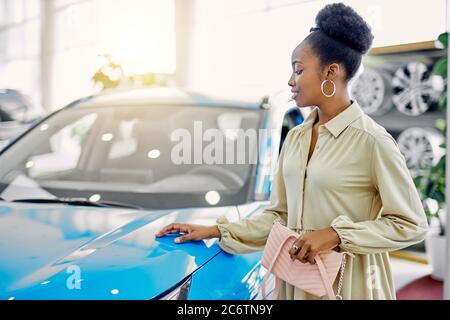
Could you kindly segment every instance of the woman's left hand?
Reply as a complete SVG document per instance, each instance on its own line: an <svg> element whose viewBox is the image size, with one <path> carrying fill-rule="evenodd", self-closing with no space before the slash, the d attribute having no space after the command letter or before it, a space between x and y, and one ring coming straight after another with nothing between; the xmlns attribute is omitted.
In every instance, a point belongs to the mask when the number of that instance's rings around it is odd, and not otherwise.
<svg viewBox="0 0 450 320"><path fill-rule="evenodd" d="M296 240L292 246L289 251L292 260L298 259L303 263L310 262L308 263L315 264L315 256L320 252L334 249L336 247L340 244L340 239L337 233L333 228L329 227L329 228L319 230L308 233L301 236ZM298 248L297 250L293 249L295 244Z"/></svg>

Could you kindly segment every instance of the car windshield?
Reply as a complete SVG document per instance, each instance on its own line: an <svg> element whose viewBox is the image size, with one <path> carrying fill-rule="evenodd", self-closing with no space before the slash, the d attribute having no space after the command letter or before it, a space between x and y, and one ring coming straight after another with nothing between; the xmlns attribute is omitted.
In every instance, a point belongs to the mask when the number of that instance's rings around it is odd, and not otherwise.
<svg viewBox="0 0 450 320"><path fill-rule="evenodd" d="M140 105L86 106L63 109L45 120L0 154L0 197L10 201L21 199L47 199L68 197L83 198L93 201L113 201L131 204L145 208L168 208L218 206L237 204L247 200L258 145L246 138L245 160L238 159L242 154L242 149L236 149L238 132L259 128L261 111L256 109L179 105Z"/></svg>

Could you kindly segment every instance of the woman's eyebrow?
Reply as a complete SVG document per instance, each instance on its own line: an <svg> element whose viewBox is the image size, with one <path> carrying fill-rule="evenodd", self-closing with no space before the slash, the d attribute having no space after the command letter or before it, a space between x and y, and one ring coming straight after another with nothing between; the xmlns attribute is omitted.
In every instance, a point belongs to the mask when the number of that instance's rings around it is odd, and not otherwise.
<svg viewBox="0 0 450 320"><path fill-rule="evenodd" d="M303 64L300 60L294 60L292 61L292 65L293 67L296 63Z"/></svg>

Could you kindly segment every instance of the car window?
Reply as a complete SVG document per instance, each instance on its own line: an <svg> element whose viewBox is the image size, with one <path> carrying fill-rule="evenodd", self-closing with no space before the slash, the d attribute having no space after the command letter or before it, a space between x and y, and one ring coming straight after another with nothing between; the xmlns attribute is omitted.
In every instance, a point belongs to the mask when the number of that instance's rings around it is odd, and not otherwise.
<svg viewBox="0 0 450 320"><path fill-rule="evenodd" d="M15 193L17 198L21 198L21 190L12 188L19 186L39 189L57 196L86 197L96 196L104 200L121 201L145 207L201 206L235 204L246 199L253 165L257 164L258 144L258 130L261 110L253 109L198 106L171 106L122 105L118 106L80 107L61 111L42 123L0 155L0 160L7 165L0 167L0 197L6 188L8 196Z"/></svg>
<svg viewBox="0 0 450 320"><path fill-rule="evenodd" d="M98 116L95 112L83 116L78 120L63 127L59 130L49 136L48 144L45 143L43 148L36 150L29 158L25 165L28 170L28 176L32 178L39 179L46 176L55 176L76 168L80 159L82 149L86 143L87 137L95 122ZM40 131L46 130L47 125L42 125Z"/></svg>

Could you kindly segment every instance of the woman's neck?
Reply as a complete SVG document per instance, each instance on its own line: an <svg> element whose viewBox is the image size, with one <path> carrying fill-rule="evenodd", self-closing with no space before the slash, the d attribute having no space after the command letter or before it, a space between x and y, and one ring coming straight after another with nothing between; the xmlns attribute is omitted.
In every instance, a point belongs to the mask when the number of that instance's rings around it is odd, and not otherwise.
<svg viewBox="0 0 450 320"><path fill-rule="evenodd" d="M318 121L317 120L314 122L318 122L318 127L319 126L326 123L343 111L351 105L351 100L348 94L340 96L337 96L330 98L326 101L318 106Z"/></svg>

